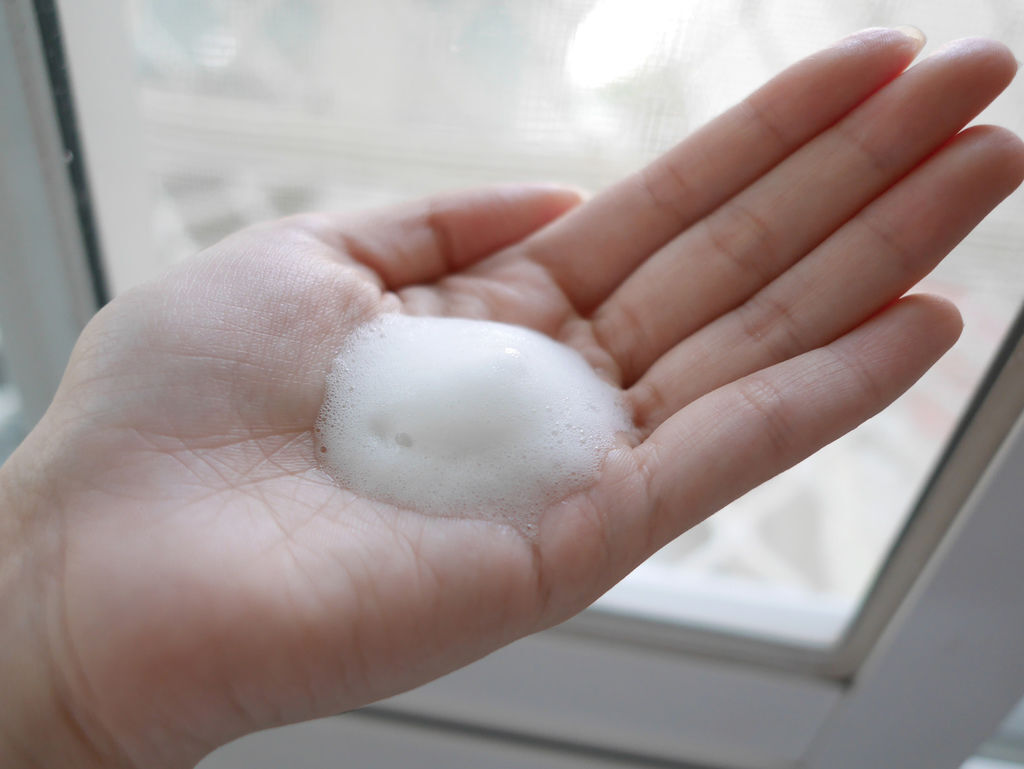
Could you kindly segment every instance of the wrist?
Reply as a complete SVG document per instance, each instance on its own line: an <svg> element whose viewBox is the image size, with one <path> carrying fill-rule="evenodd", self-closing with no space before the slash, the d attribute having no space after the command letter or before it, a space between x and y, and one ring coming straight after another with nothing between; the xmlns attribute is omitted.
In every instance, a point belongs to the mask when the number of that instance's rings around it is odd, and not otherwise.
<svg viewBox="0 0 1024 769"><path fill-rule="evenodd" d="M68 651L62 641L61 566L61 516L41 471L30 460L32 448L24 444L0 469L0 650L0 689L3 693L3 713L0 719L0 766L13 768L52 769L67 767L106 767L126 765L116 755L74 696L69 676Z"/></svg>

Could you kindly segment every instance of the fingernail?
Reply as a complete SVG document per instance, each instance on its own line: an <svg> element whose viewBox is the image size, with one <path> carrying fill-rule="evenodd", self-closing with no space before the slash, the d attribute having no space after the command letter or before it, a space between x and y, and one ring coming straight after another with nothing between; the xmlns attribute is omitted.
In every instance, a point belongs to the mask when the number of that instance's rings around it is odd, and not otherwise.
<svg viewBox="0 0 1024 769"><path fill-rule="evenodd" d="M574 194L579 197L582 202L592 198L594 193L590 190L578 185L566 183L547 181L532 182L524 186L528 189L557 192Z"/></svg>
<svg viewBox="0 0 1024 769"><path fill-rule="evenodd" d="M893 27L893 30L902 34L912 39L915 43L918 51L926 44L926 36L919 28L909 25L902 25L900 26Z"/></svg>

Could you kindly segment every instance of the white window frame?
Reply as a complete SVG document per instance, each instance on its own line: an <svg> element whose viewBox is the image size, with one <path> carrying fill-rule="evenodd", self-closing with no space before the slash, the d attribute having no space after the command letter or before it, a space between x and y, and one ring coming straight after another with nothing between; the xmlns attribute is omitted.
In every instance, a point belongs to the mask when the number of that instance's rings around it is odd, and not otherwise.
<svg viewBox="0 0 1024 769"><path fill-rule="evenodd" d="M367 717L419 719L553 745L636 756L638 761L688 762L742 768L957 767L996 726L1024 692L1024 564L1018 551L1024 540L1024 347L1011 350L960 434L853 630L838 649L820 650L591 612L559 628L523 640L437 682L372 707ZM0 6L0 125L17 147L0 153L0 219L5 235L0 301L0 324L30 419L37 417L53 392L76 334L95 308L81 226L30 0L9 0ZM145 190L141 132L130 101L131 54L118 0L60 0L66 54L71 70L96 222L106 260L146 259ZM127 115L116 137L107 129L110 114Z"/></svg>
<svg viewBox="0 0 1024 769"><path fill-rule="evenodd" d="M0 133L6 144L0 152L0 264L0 325L4 333L4 346L15 385L19 391L24 421L29 427L37 421L51 401L77 336L96 309L98 301L88 260L69 164L82 160L70 157L62 139L48 72L35 15L29 2L0 3Z"/></svg>

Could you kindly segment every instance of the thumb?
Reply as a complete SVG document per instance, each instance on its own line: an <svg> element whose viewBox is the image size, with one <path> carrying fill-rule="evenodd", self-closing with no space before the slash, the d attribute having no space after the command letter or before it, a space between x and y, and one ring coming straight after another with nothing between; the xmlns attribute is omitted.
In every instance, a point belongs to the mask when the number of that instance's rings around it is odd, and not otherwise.
<svg viewBox="0 0 1024 769"><path fill-rule="evenodd" d="M441 194L366 213L327 215L322 236L352 258L370 268L382 278L387 288L393 290L415 283L431 282L462 269L511 244L516 243L576 206L581 200L581 193L571 188L548 185L506 184Z"/></svg>

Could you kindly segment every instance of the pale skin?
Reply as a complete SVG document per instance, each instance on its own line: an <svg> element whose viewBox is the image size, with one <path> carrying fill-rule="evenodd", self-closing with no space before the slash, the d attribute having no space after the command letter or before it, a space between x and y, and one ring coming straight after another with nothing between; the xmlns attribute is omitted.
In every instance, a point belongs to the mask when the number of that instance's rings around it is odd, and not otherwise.
<svg viewBox="0 0 1024 769"><path fill-rule="evenodd" d="M952 346L962 327L956 308L934 296L901 297L1024 178L1024 151L1017 137L997 127L962 128L1012 80L1017 64L1004 46L979 39L955 43L907 70L920 42L897 31L870 29L799 63L643 170L586 201L567 188L511 186L454 193L363 215L302 215L239 232L158 280L117 297L84 330L52 407L0 472L0 692L0 764L6 767L189 767L219 744L256 729L342 712L421 684L580 611L659 546L885 407ZM578 349L602 375L620 387L637 426L609 453L594 484L541 514L536 535L486 520L438 518L364 499L334 484L317 466L312 433L332 356L354 327L381 312L487 318L530 326Z"/></svg>

